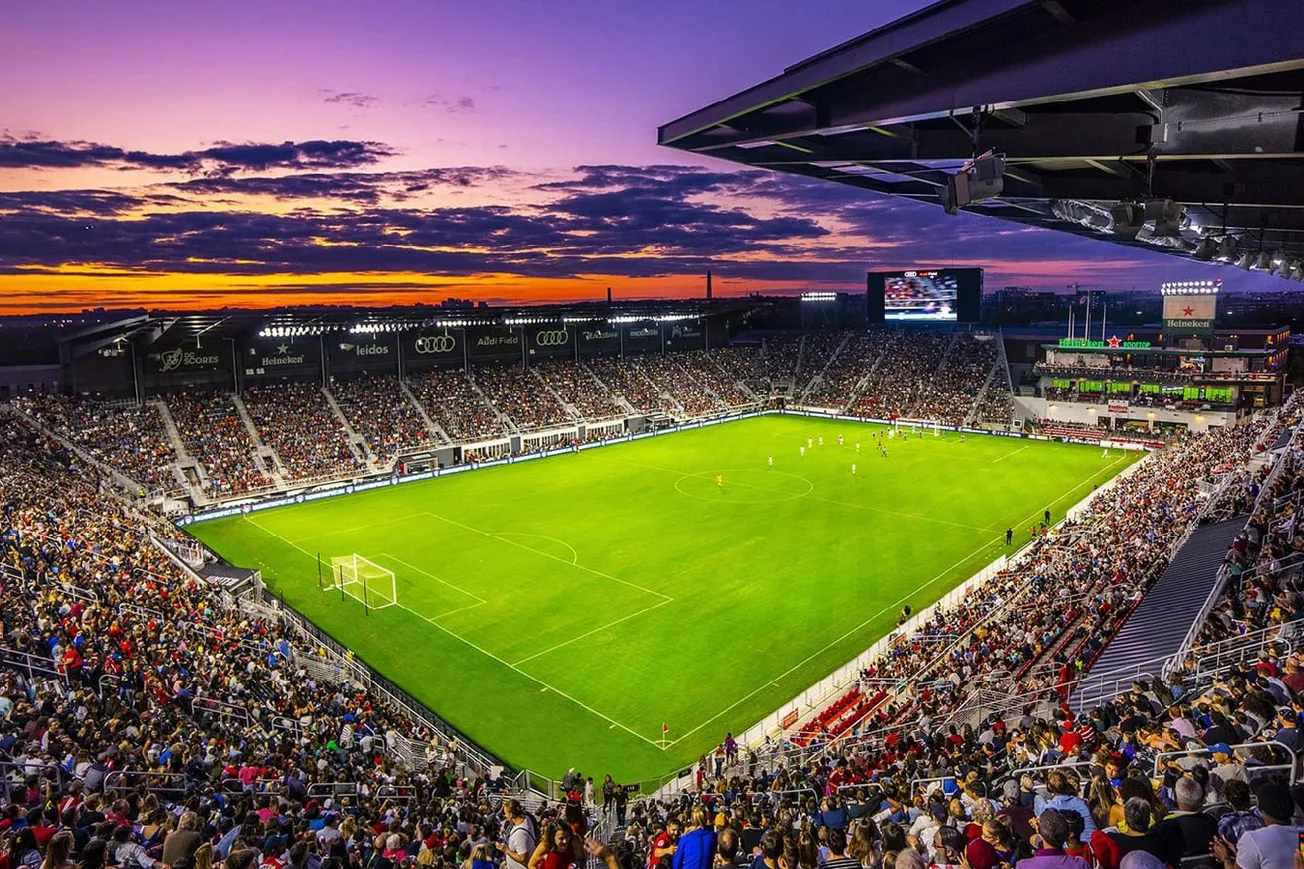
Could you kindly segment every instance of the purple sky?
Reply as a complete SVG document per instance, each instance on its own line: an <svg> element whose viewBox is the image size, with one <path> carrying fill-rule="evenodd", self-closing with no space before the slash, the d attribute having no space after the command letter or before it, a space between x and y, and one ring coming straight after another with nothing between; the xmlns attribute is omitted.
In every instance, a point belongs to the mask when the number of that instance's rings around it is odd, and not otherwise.
<svg viewBox="0 0 1304 869"><path fill-rule="evenodd" d="M970 216L948 218L938 209L792 179L743 173L731 164L710 160L705 172L669 168L692 158L654 145L657 125L777 74L786 66L917 8L919 2L830 0L802 13L790 0L717 3L480 2L288 3L241 0L219 4L50 2L9 8L0 40L6 75L0 102L0 304L9 310L112 305L272 304L285 294L376 303L458 295L525 300L594 296L610 285L628 296L696 292L708 266L725 292L803 287L855 287L868 266L987 264L989 287L1012 283L1059 288L1076 280L1109 288L1152 287L1167 279L1223 275L1231 288L1281 288L1281 279L1201 265Z"/></svg>

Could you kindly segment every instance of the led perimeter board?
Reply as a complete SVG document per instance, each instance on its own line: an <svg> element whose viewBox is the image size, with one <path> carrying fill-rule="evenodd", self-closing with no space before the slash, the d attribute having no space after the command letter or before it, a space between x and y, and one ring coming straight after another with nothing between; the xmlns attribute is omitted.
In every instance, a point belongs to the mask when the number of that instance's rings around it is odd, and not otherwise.
<svg viewBox="0 0 1304 869"><path fill-rule="evenodd" d="M926 270L920 269L869 273L867 284L868 322L899 321L954 322L969 323L978 322L983 285L983 268L955 268Z"/></svg>

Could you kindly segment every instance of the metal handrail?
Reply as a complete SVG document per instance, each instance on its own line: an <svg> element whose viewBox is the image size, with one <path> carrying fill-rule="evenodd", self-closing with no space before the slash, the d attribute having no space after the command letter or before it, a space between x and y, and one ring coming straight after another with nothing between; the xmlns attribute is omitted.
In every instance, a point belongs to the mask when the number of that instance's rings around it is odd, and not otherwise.
<svg viewBox="0 0 1304 869"><path fill-rule="evenodd" d="M1289 784L1294 785L1297 779L1299 753L1285 745L1271 740L1234 744L1230 746L1234 757L1237 750L1254 748L1285 752L1290 758L1289 764L1267 764L1246 768L1258 771L1289 770ZM1164 758L1205 754L1211 754L1211 749L1207 747L1197 749L1165 752L1157 754L1154 761L1153 775L1160 776Z"/></svg>

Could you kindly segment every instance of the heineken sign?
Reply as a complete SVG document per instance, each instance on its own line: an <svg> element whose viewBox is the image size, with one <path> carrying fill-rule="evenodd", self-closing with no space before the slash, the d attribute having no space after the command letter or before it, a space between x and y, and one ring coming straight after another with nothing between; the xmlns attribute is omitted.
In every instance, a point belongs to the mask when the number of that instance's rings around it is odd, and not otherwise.
<svg viewBox="0 0 1304 869"><path fill-rule="evenodd" d="M1152 346L1150 341L1123 341L1115 336L1107 340L1100 340L1065 338L1059 339L1058 344L1059 348L1073 349L1077 348L1098 349L1148 349Z"/></svg>

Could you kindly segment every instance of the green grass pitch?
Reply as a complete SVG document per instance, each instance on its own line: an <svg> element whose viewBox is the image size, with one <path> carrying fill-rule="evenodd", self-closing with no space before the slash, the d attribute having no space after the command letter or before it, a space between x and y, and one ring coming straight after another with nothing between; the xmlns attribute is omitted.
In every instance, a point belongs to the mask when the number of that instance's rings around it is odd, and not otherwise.
<svg viewBox="0 0 1304 869"><path fill-rule="evenodd" d="M261 570L268 585L367 662L509 763L557 778L569 767L626 781L654 778L693 761L731 732L739 733L890 631L902 606L925 607L1005 551L1004 530L1013 525L1018 546L1048 506L1055 516L1139 458L1139 454L1048 442L950 433L888 440L887 458L874 445L885 426L790 416L767 416L573 454L196 524L189 530L232 563ZM360 602L318 589L317 562L356 552L396 572L398 605L365 614Z"/></svg>

